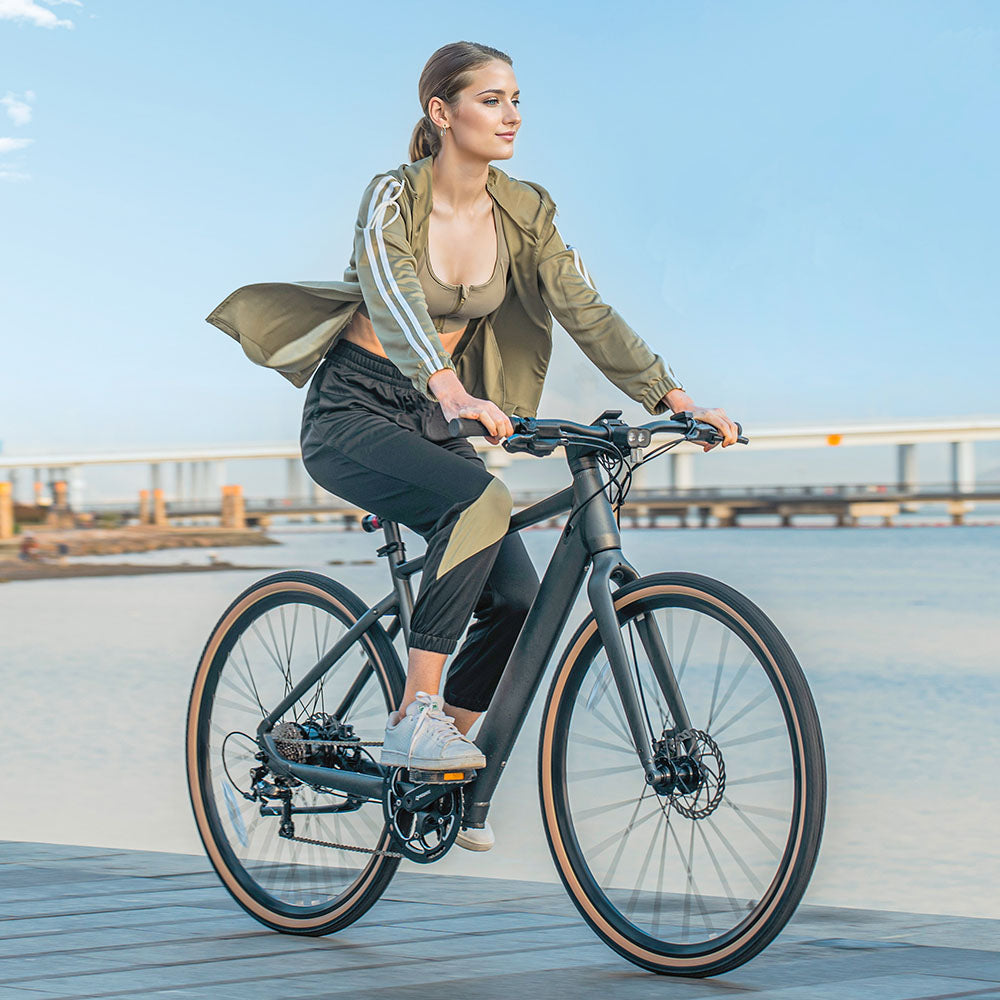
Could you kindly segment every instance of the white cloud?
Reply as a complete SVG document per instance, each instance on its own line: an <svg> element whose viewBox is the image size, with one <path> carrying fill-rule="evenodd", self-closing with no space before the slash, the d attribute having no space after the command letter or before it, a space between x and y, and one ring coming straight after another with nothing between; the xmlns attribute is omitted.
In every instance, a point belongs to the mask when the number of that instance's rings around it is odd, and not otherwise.
<svg viewBox="0 0 1000 1000"><path fill-rule="evenodd" d="M74 23L70 20L58 18L54 12L34 0L0 0L0 19L27 21L37 26L48 28L64 27L73 29ZM82 6L81 0L42 0L47 4L69 3L75 6Z"/></svg>
<svg viewBox="0 0 1000 1000"><path fill-rule="evenodd" d="M25 181L30 179L31 175L25 172L21 171L0 169L0 181Z"/></svg>
<svg viewBox="0 0 1000 1000"><path fill-rule="evenodd" d="M0 105L6 107L8 117L18 126L24 125L31 121L32 111L28 101L33 101L35 96L34 92L29 90L24 93L24 101L12 92L8 91L6 95L0 99Z"/></svg>
<svg viewBox="0 0 1000 1000"><path fill-rule="evenodd" d="M0 155L15 151L26 147L34 142L34 139L26 138L0 137Z"/></svg>

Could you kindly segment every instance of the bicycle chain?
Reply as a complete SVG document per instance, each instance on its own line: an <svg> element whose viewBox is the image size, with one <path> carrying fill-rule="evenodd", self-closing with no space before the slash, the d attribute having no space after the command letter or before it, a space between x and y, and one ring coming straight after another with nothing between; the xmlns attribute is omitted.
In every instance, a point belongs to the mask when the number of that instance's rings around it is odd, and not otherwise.
<svg viewBox="0 0 1000 1000"><path fill-rule="evenodd" d="M402 859L403 855L397 852L336 843L301 837L294 835L293 836L281 838L313 845L363 853L385 857Z"/></svg>
<svg viewBox="0 0 1000 1000"><path fill-rule="evenodd" d="M300 743L314 746L345 747L372 746L382 746L384 741L342 740L338 741L334 740L323 740L281 736L277 738L277 742L286 743Z"/></svg>
<svg viewBox="0 0 1000 1000"><path fill-rule="evenodd" d="M325 841L293 835L282 839L318 846L350 851L384 857L402 859L401 853L391 851ZM358 740L338 741L290 738L282 737L281 743L300 743L312 746L323 746L334 747L345 746L349 747L368 746L382 746L384 741L362 741Z"/></svg>

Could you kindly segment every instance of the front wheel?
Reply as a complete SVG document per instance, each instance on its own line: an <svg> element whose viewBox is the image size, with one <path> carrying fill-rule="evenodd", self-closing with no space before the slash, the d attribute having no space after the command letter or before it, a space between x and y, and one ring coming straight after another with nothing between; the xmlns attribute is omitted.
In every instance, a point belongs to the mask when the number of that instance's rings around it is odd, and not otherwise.
<svg viewBox="0 0 1000 1000"><path fill-rule="evenodd" d="M660 974L703 976L730 971L758 953L781 931L803 895L818 855L825 813L826 771L820 724L810 691L796 658L770 619L751 601L723 583L694 573L665 573L642 577L614 592L613 602L645 717L650 748L659 767L677 779L656 789L647 780L633 744L611 668L593 614L575 632L556 670L543 718L539 760L540 792L544 827L559 874L581 914L606 943L632 962ZM672 697L671 673L683 703Z"/></svg>

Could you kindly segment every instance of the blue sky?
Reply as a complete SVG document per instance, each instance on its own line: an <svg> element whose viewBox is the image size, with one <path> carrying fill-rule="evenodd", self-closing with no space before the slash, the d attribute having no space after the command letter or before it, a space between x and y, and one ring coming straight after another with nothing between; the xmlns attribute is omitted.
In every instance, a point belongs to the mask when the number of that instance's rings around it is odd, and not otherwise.
<svg viewBox="0 0 1000 1000"><path fill-rule="evenodd" d="M420 113L417 77L434 48L459 38L486 42L511 54L522 95L523 125L507 172L545 184L559 206L560 232L580 249L601 294L674 369L699 405L722 405L748 427L997 413L999 286L997 279L1000 4L989 2L624 2L615 6L540 2L423 7L407 3L172 2L161 6L114 0L0 0L0 435L5 453L295 439L304 395L275 373L257 367L203 318L230 290L253 281L339 279L347 263L358 200L371 175L406 161L408 137ZM607 405L642 414L596 371L560 330L542 413L591 418Z"/></svg>

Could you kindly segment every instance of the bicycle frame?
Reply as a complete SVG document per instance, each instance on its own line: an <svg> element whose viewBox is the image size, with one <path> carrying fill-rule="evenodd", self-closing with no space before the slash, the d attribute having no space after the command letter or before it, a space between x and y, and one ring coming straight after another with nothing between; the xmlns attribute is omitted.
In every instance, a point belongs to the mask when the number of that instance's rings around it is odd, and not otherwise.
<svg viewBox="0 0 1000 1000"><path fill-rule="evenodd" d="M512 516L508 534L547 520L590 499L575 521L563 530L509 658L476 740L488 762L466 789L466 826L482 827L494 793L583 582L588 565L593 564L586 589L608 657L637 755L651 783L660 778L613 604L611 585L620 586L640 576L623 554L620 534L593 447L571 444L564 449L573 478L572 485ZM367 628L384 616L395 615L387 630L391 638L402 628L407 639L414 598L410 578L422 568L425 556L404 560L398 525L385 523L386 546L379 552L387 555L395 589L376 603L323 655L260 724L256 735L268 754L272 770L324 788L374 799L381 798L383 776L289 762L282 758L269 734L286 710L314 685ZM637 622L641 642L677 726L682 729L689 727L688 716L663 640L651 615ZM345 713L370 674L363 668L334 715ZM407 784L406 791L426 786Z"/></svg>

